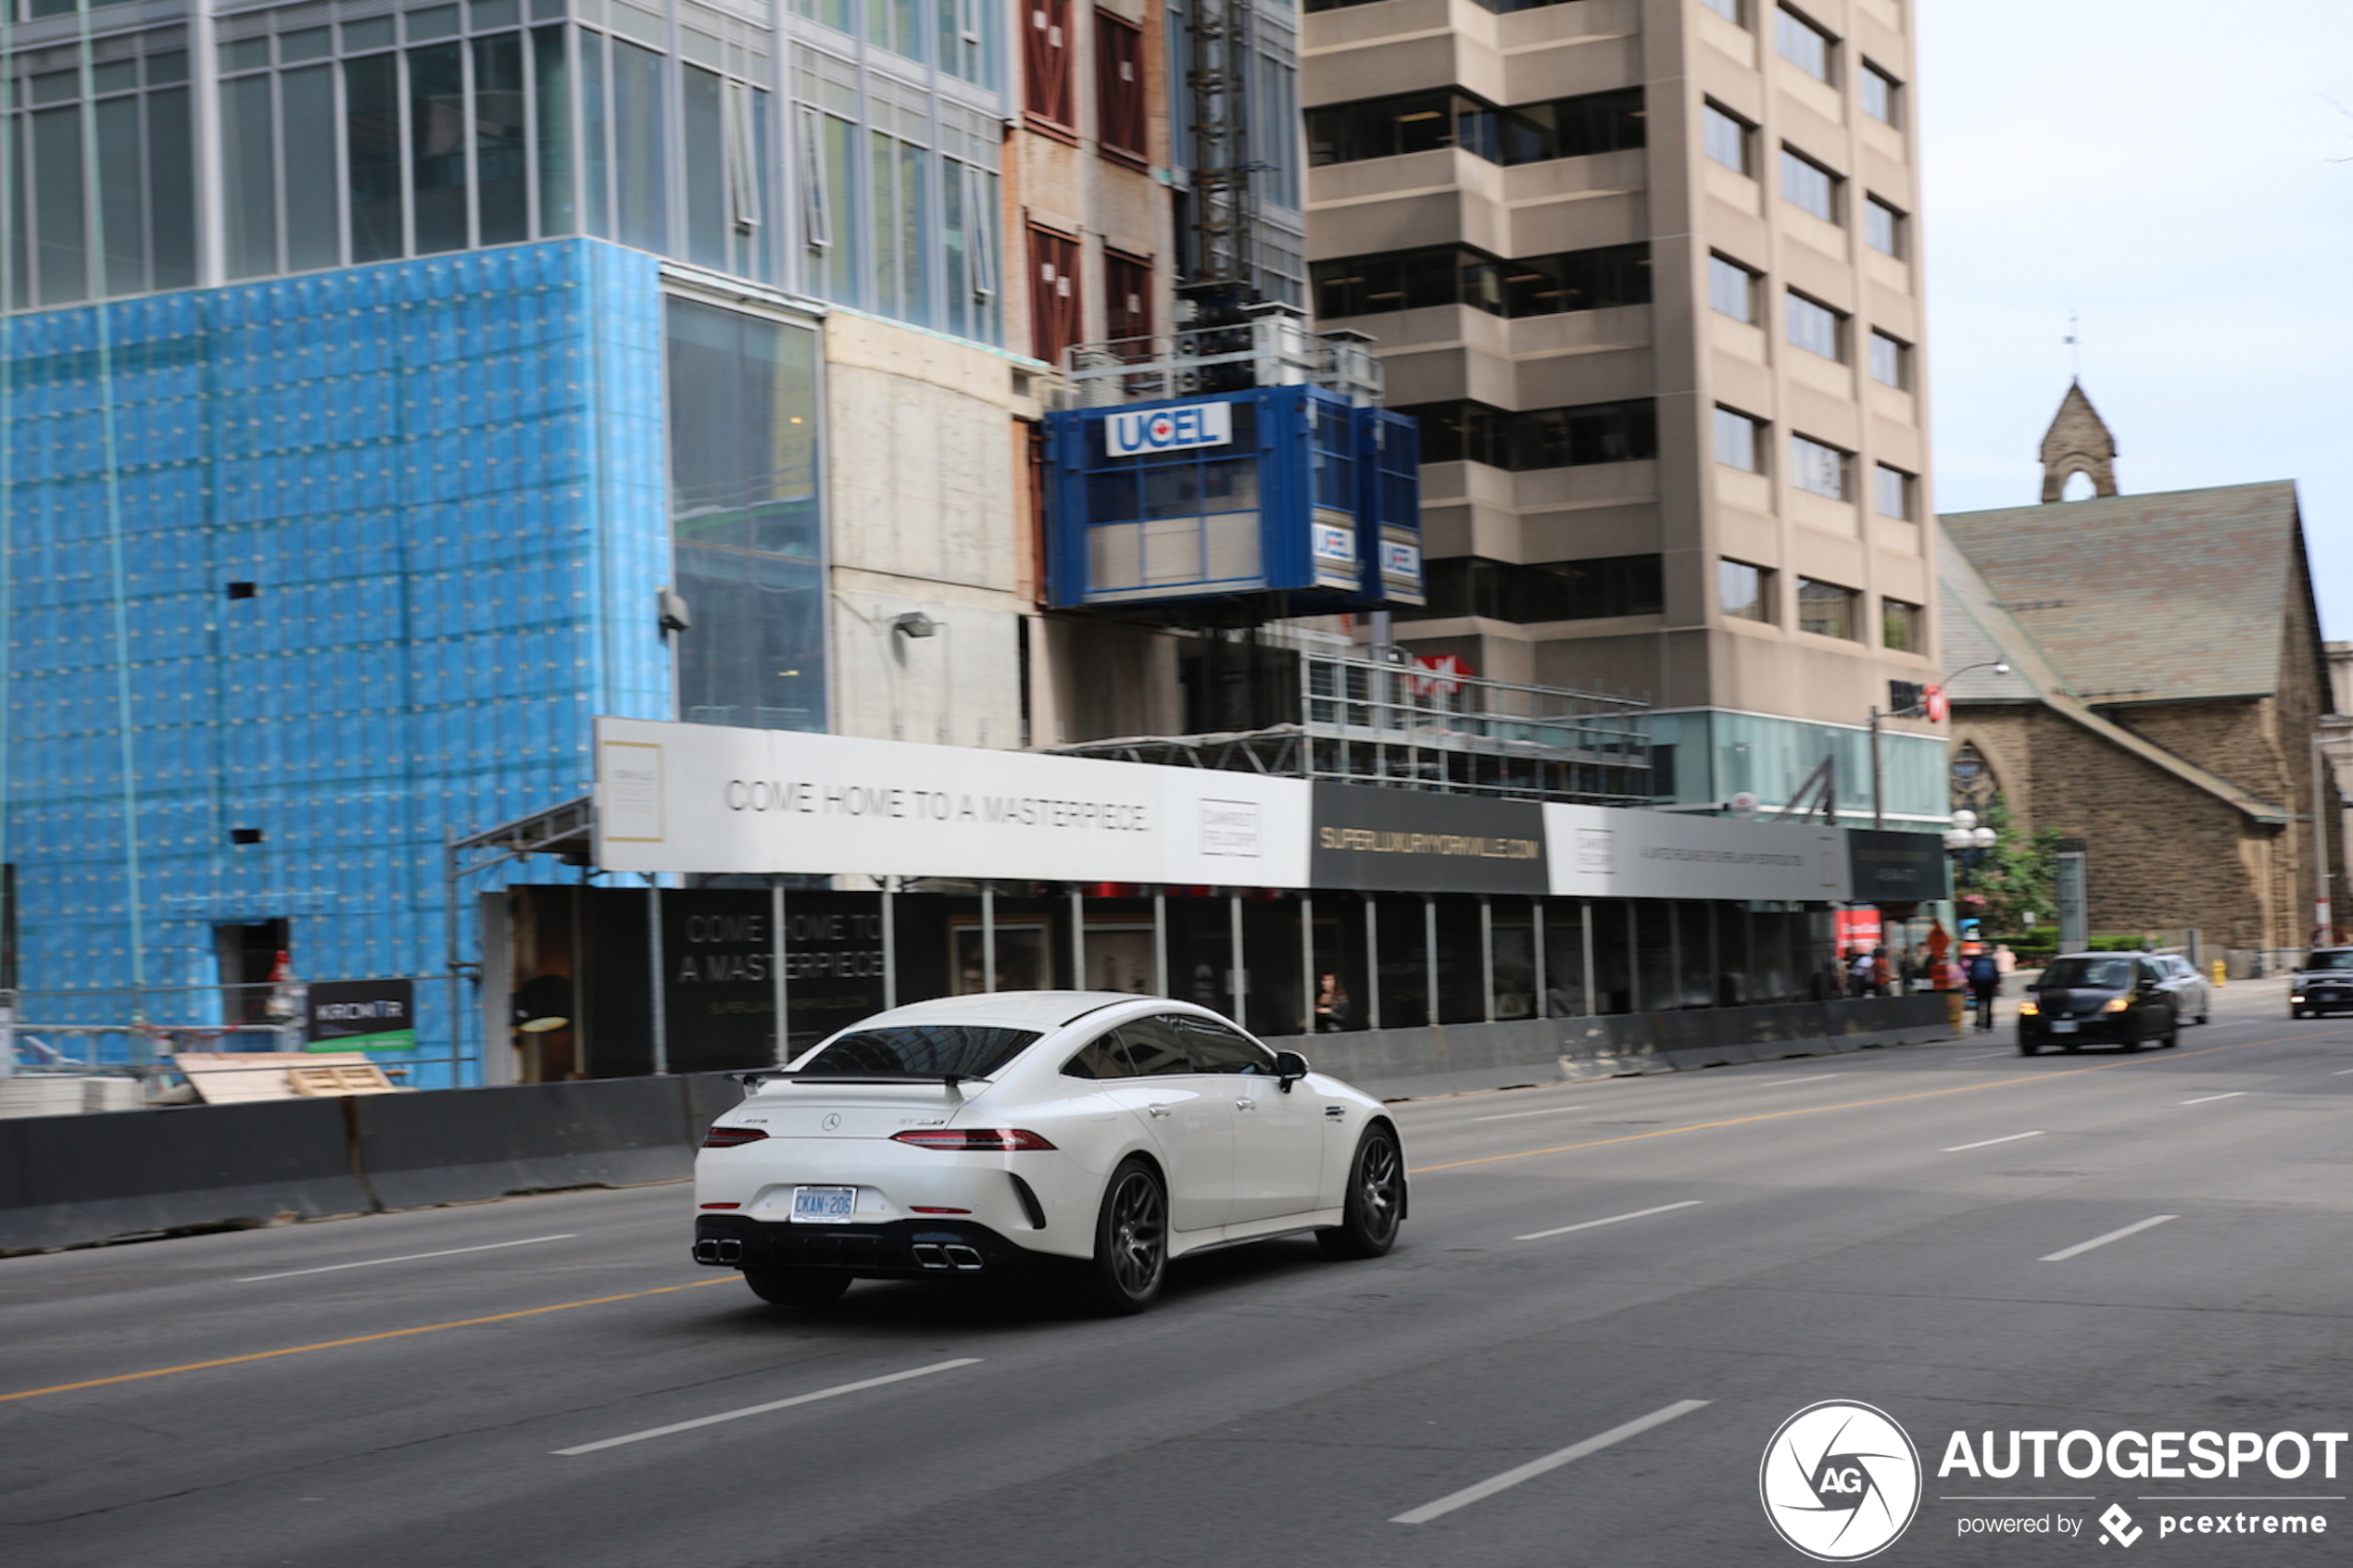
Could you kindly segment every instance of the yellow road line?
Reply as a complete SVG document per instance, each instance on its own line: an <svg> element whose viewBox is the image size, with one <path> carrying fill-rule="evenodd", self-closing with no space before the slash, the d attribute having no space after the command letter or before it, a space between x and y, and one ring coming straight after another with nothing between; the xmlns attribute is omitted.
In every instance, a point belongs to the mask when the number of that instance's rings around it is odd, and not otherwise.
<svg viewBox="0 0 2353 1568"><path fill-rule="evenodd" d="M1571 1151L1765 1121L1894 1103L2025 1084L2046 1083L2063 1077L2269 1045L2307 1041L2315 1037L2300 1035L2271 1038L2186 1051L2168 1051L2164 1057L2143 1056L2054 1073L1850 1102L1768 1112L1586 1142L1410 1168L1412 1175Z"/></svg>
<svg viewBox="0 0 2353 1568"><path fill-rule="evenodd" d="M0 1395L1 1402L361 1344L450 1329L497 1323L579 1308L638 1298L727 1283L728 1279L706 1279L689 1283L444 1323L415 1326L313 1344L279 1348Z"/></svg>

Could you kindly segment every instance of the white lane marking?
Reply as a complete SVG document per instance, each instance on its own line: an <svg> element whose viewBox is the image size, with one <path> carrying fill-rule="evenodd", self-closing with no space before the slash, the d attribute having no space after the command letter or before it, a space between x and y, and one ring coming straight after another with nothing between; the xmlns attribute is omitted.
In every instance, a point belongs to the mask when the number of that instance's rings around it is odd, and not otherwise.
<svg viewBox="0 0 2353 1568"><path fill-rule="evenodd" d="M1711 1400L1684 1399L1392 1518L1390 1523L1416 1525L1482 1499L1706 1406Z"/></svg>
<svg viewBox="0 0 2353 1568"><path fill-rule="evenodd" d="M1582 1104L1524 1111L1487 1115L1473 1118L1473 1122L1483 1122L1554 1114L1588 1108Z"/></svg>
<svg viewBox="0 0 2353 1568"><path fill-rule="evenodd" d="M2165 1214L2152 1217L2044 1257L2039 1261L2066 1261L2081 1254L2146 1230L2172 1220L2179 1216Z"/></svg>
<svg viewBox="0 0 2353 1568"><path fill-rule="evenodd" d="M1686 1200L1644 1210L1516 1236L1517 1240L1540 1239L1697 1206L1705 1200Z"/></svg>
<svg viewBox="0 0 2353 1568"><path fill-rule="evenodd" d="M2201 1104L2232 1098L2240 1098L2248 1091L2233 1091L2185 1100L2180 1103L2185 1106Z"/></svg>
<svg viewBox="0 0 2353 1568"><path fill-rule="evenodd" d="M1843 1074L1837 1072L1745 1085L1751 1089L1824 1081Z"/></svg>
<svg viewBox="0 0 2353 1568"><path fill-rule="evenodd" d="M254 1283L322 1273L417 1261L575 1238L576 1233L562 1234L444 1249L423 1253L306 1268L256 1276L240 1276L233 1283Z"/></svg>
<svg viewBox="0 0 2353 1568"><path fill-rule="evenodd" d="M2349 1068L2333 1073L2332 1075L2345 1075L2353 1074L2353 1068Z"/></svg>
<svg viewBox="0 0 2353 1568"><path fill-rule="evenodd" d="M1959 1152L2045 1135L2040 1131L2032 1131L1947 1148L1942 1152Z"/></svg>
<svg viewBox="0 0 2353 1568"><path fill-rule="evenodd" d="M961 1358L787 1398L551 1451L555 1455L568 1458L805 1404L978 1363L980 1358Z"/></svg>
<svg viewBox="0 0 2353 1568"><path fill-rule="evenodd" d="M1970 1061L2014 1054L2010 1048L1999 1050L1975 1053L1952 1060L1957 1061Z"/></svg>

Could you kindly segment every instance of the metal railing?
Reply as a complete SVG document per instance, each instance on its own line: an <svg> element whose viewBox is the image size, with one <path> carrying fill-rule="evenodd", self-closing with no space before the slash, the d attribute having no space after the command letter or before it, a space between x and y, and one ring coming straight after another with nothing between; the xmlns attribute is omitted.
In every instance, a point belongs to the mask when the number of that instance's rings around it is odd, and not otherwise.
<svg viewBox="0 0 2353 1568"><path fill-rule="evenodd" d="M1573 689L1532 685L1360 655L1302 650L1299 655L1298 720L1252 730L1176 736L1136 736L1070 744L1051 748L1058 754L1394 787L1600 805L1648 805L1652 798L1650 741L1636 717L1649 706L1636 699Z"/></svg>
<svg viewBox="0 0 2353 1568"><path fill-rule="evenodd" d="M1065 351L1065 370L1081 407L1103 407L1126 402L1180 397L1242 387L1317 384L1360 404L1378 404L1384 388L1383 369L1364 334L1347 331L1317 334L1292 307L1259 306L1245 322L1161 336L1139 337L1073 345Z"/></svg>

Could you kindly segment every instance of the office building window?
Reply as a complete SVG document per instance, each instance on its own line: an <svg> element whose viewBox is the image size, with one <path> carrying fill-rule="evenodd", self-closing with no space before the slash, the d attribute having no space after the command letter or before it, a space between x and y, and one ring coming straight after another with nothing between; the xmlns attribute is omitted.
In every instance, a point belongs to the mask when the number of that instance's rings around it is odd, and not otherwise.
<svg viewBox="0 0 2353 1568"><path fill-rule="evenodd" d="M1867 61L1862 67L1859 79L1859 96L1862 108L1867 115L1888 125L1901 127L1901 84L1893 77Z"/></svg>
<svg viewBox="0 0 2353 1568"><path fill-rule="evenodd" d="M1753 176L1753 126L1710 102L1703 107L1703 148L1706 157L1723 166L1745 176Z"/></svg>
<svg viewBox="0 0 2353 1568"><path fill-rule="evenodd" d="M1923 606L1888 597L1881 597L1881 646L1890 650L1915 653L1927 652L1925 613Z"/></svg>
<svg viewBox="0 0 2353 1568"><path fill-rule="evenodd" d="M821 731L826 728L824 619L818 465L817 349L815 331L675 298L666 302L667 418L674 583L691 612L692 625L674 638L680 720L755 728Z"/></svg>
<svg viewBox="0 0 2353 1568"><path fill-rule="evenodd" d="M1028 24L1021 30L1025 110L1032 117L1058 129L1074 129L1076 117L1071 66L1074 51L1070 31L1071 0L1029 0L1021 9Z"/></svg>
<svg viewBox="0 0 2353 1568"><path fill-rule="evenodd" d="M1780 163L1781 194L1784 199L1823 220L1833 222L1839 221L1838 193L1841 178L1809 158L1785 146L1782 150Z"/></svg>
<svg viewBox="0 0 2353 1568"><path fill-rule="evenodd" d="M1312 109L1305 115L1311 163L1319 166L1456 147L1493 162L1515 165L1642 147L1647 144L1643 91L1631 88L1504 108L1456 90L1426 91Z"/></svg>
<svg viewBox="0 0 2353 1568"><path fill-rule="evenodd" d="M1126 161L1141 164L1146 158L1147 91L1144 77L1143 31L1139 26L1110 11L1096 10L1098 142L1101 151Z"/></svg>
<svg viewBox="0 0 2353 1568"><path fill-rule="evenodd" d="M1793 291L1785 295L1786 337L1793 345L1826 358L1843 362L1844 318L1843 314Z"/></svg>
<svg viewBox="0 0 2353 1568"><path fill-rule="evenodd" d="M1881 332L1874 331L1870 338L1870 372L1875 381L1894 388L1906 389L1909 384L1909 346L1900 340Z"/></svg>
<svg viewBox="0 0 2353 1568"><path fill-rule="evenodd" d="M1793 433L1791 439L1791 482L1798 488L1828 498L1843 501L1849 499L1850 455L1843 450Z"/></svg>
<svg viewBox="0 0 2353 1568"><path fill-rule="evenodd" d="M1742 0L1700 0L1708 9L1736 24L1744 25L1742 11Z"/></svg>
<svg viewBox="0 0 2353 1568"><path fill-rule="evenodd" d="M1908 521L1913 516L1914 476L1891 466L1881 464L1875 467L1875 508L1881 516Z"/></svg>
<svg viewBox="0 0 2353 1568"><path fill-rule="evenodd" d="M1651 399L1511 412L1470 400L1402 408L1394 411L1418 419L1423 463L1471 461L1516 471L1654 458L1657 454L1655 411Z"/></svg>
<svg viewBox="0 0 2353 1568"><path fill-rule="evenodd" d="M1756 300L1759 274L1747 268L1719 256L1712 255L1709 259L1709 299L1712 309L1739 321L1755 324L1758 315Z"/></svg>
<svg viewBox="0 0 2353 1568"><path fill-rule="evenodd" d="M1897 209L1875 196L1866 199L1866 241L1872 248L1893 257L1902 257L1905 224L1904 215Z"/></svg>
<svg viewBox="0 0 2353 1568"><path fill-rule="evenodd" d="M1521 624L1661 613L1663 607L1661 557L1652 554L1579 560L1520 564L1477 558L1455 558L1428 561L1425 571L1427 605L1396 612L1401 620L1477 617Z"/></svg>
<svg viewBox="0 0 2353 1568"><path fill-rule="evenodd" d="M1718 589L1720 612L1727 617L1760 622L1774 621L1771 594L1774 574L1771 570L1727 558L1718 558Z"/></svg>
<svg viewBox="0 0 2353 1568"><path fill-rule="evenodd" d="M1104 254L1107 335L1114 342L1151 338L1153 329L1152 289L1154 280L1151 262L1107 249Z"/></svg>
<svg viewBox="0 0 2353 1568"><path fill-rule="evenodd" d="M1731 409L1719 407L1714 410L1713 430L1715 460L1719 464L1747 472L1762 472L1765 445L1762 437L1764 422Z"/></svg>
<svg viewBox="0 0 2353 1568"><path fill-rule="evenodd" d="M1824 636L1856 641L1857 633L1856 608L1856 594L1853 589L1800 576L1797 583L1798 629Z"/></svg>
<svg viewBox="0 0 2353 1568"><path fill-rule="evenodd" d="M1415 250L1317 262L1310 267L1317 316L1327 319L1462 304L1500 315L1504 312L1501 262L1479 252L1454 246L1433 246Z"/></svg>
<svg viewBox="0 0 2353 1568"><path fill-rule="evenodd" d="M1776 46L1781 56L1813 78L1826 83L1831 81L1833 41L1828 33L1784 5L1776 11Z"/></svg>
<svg viewBox="0 0 2353 1568"><path fill-rule="evenodd" d="M1629 88L1513 107L1497 112L1502 163L1515 165L1638 148L1646 145L1644 94L1641 88Z"/></svg>
<svg viewBox="0 0 2353 1568"><path fill-rule="evenodd" d="M1502 264L1505 313L1516 318L1646 304L1652 300L1652 267L1647 241L1521 259Z"/></svg>
<svg viewBox="0 0 2353 1568"><path fill-rule="evenodd" d="M1307 110L1305 120L1311 164L1317 167L1459 146L1493 159L1493 108L1467 94L1440 89Z"/></svg>

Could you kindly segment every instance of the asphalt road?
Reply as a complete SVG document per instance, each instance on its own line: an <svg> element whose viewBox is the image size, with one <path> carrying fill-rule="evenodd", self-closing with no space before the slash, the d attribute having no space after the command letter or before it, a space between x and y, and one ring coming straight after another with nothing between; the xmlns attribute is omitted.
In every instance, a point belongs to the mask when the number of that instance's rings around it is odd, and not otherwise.
<svg viewBox="0 0 2353 1568"><path fill-rule="evenodd" d="M729 1273L691 1266L685 1186L586 1193L0 1261L0 1560L15 1568L140 1563L170 1568L613 1568L1014 1562L1050 1567L1798 1563L1758 1502L1759 1456L1783 1420L1816 1400L1865 1400L1897 1419L1923 1452L1925 1500L1882 1563L2063 1563L2121 1551L2174 1564L2343 1563L2353 1531L2353 1451L2293 1481L1977 1480L1936 1472L1954 1430L2346 1431L2353 1405L2353 1020L2290 1022L2278 985L2233 985L2177 1051L2017 1058L2001 1034L1942 1045L1399 1106L1416 1182L1405 1238L1387 1260L1337 1264L1288 1241L1178 1264L1163 1305L1137 1320L1090 1320L1034 1296L867 1283L822 1312L764 1308ZM2159 1536L2162 1517L2198 1512L2323 1516L2326 1537ZM2051 1535L1962 1536L1965 1520L2048 1519ZM2132 1547L2102 1545L2096 1514L2117 1502L2133 1516Z"/></svg>

